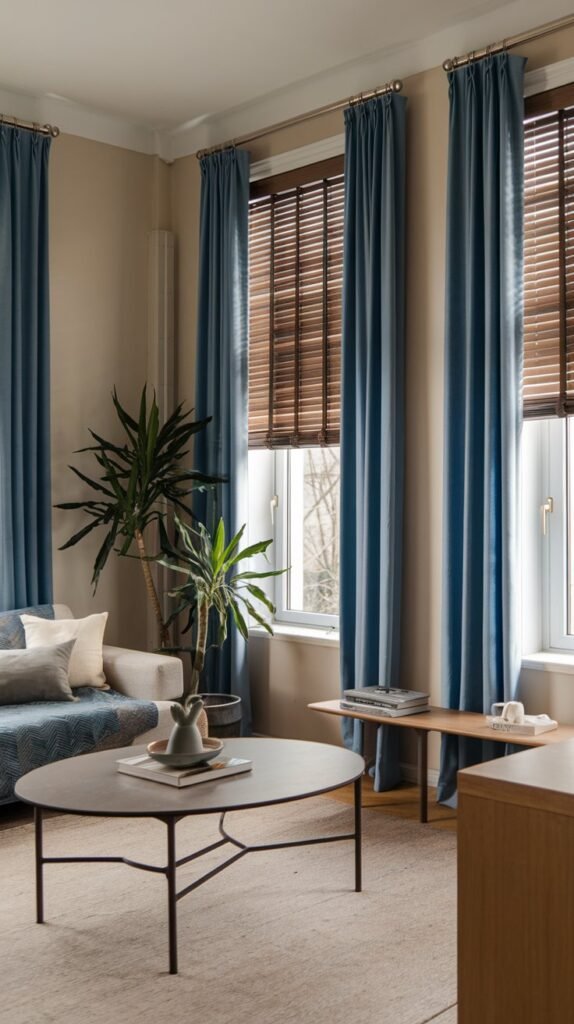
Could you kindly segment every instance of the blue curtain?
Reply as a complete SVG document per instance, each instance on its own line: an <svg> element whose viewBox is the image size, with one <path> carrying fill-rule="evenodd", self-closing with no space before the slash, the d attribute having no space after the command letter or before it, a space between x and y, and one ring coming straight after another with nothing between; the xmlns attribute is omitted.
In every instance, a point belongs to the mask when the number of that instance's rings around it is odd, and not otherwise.
<svg viewBox="0 0 574 1024"><path fill-rule="evenodd" d="M406 98L391 94L348 108L345 112L345 213L342 362L340 625L341 651L341 680L343 689L379 684L399 686L399 664L404 454L404 324L405 148ZM378 790L394 787L400 779L397 729L385 726L378 729L374 787ZM342 727L346 744L359 750L361 733L348 718Z"/></svg>
<svg viewBox="0 0 574 1024"><path fill-rule="evenodd" d="M50 431L49 283L48 276L48 164L51 139L37 133L0 126L0 610L50 603L52 599Z"/></svg>
<svg viewBox="0 0 574 1024"><path fill-rule="evenodd" d="M512 698L520 667L517 614L518 456L521 417L523 225L523 91L524 59L504 53L450 73L450 126L447 211L445 418L444 578L443 587L445 700L450 708L487 713L492 702ZM443 740L438 799L445 802L456 799L456 770L501 752L499 746L450 737Z"/></svg>
<svg viewBox="0 0 574 1024"><path fill-rule="evenodd" d="M231 149L201 159L202 188L201 193L199 289L196 378L196 413L199 419L210 415L213 419L205 431L196 436L195 461L198 471L226 476L228 482L218 487L215 495L205 495L198 508L198 515L212 529L219 516L223 516L228 540L248 519L247 491L248 247L249 157L246 151ZM243 731L250 729L250 701L245 642L235 627L230 627L227 641L221 649L212 648L208 655L205 674L212 692L233 693L243 697Z"/></svg>

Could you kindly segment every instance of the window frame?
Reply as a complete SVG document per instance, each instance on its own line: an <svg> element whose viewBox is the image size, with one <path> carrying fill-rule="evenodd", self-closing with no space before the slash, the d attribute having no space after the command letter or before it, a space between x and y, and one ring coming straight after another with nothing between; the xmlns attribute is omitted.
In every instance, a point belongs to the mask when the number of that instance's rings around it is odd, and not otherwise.
<svg viewBox="0 0 574 1024"><path fill-rule="evenodd" d="M273 462L272 471L268 464L264 487L260 488L258 477L253 500L257 507L256 519L258 526L266 521L267 508L270 512L273 541L270 556L274 569L290 566L293 541L291 526L293 510L292 501L293 483L291 467L291 452L303 453L316 445L302 443L291 448L271 445L250 444L249 455L267 451ZM340 178L344 170L344 137L340 136L332 140L329 153L321 154L322 159L317 160L318 153L315 146L306 147L306 154L312 159L304 159L300 165L283 168L274 174L265 166L266 173L252 177L250 188L250 200L255 201L273 193L285 191L333 177ZM339 615L326 615L289 607L291 580L289 572L275 578L269 593L276 607L273 623L279 626L308 628L338 633ZM339 447L337 429L337 444L329 443L328 447ZM273 482L273 491L269 491L270 478ZM248 486L251 493L253 483L251 479ZM248 461L249 472L254 471ZM320 149L324 150L326 144L322 143ZM301 571L305 562L301 558Z"/></svg>
<svg viewBox="0 0 574 1024"><path fill-rule="evenodd" d="M292 504L293 490L291 459L291 452L304 453L307 449L303 447L299 449L278 449L274 451L275 491L278 501L274 519L274 544L276 565L289 567L289 571L281 576L275 578L275 621L279 623L314 627L324 629L339 630L339 615L331 615L313 612L302 609L293 609L289 607L290 602L292 537L291 523L293 510Z"/></svg>
<svg viewBox="0 0 574 1024"><path fill-rule="evenodd" d="M523 510L522 527L523 561L531 565L527 571L523 610L523 639L524 657L528 658L530 635L526 624L538 622L539 646L546 652L574 656L574 634L568 633L569 619L568 587L570 582L569 545L572 541L568 524L569 458L568 446L569 420L574 418L567 406L568 398L566 371L567 351L565 273L565 245L564 182L560 175L559 244L558 260L560 279L560 393L556 401L543 403L537 408L534 400L523 410L525 423L531 428L536 424L536 436L526 440L526 457L530 462L529 507ZM525 121L551 114L561 106L572 106L574 102L574 61L563 62L560 75L549 88L543 80L540 88L528 90L525 106ZM546 534L543 530L543 508L549 497L553 499L553 511L546 515ZM574 434L570 432L570 441L574 442ZM521 481L524 488L524 467ZM552 66L543 73L554 71Z"/></svg>
<svg viewBox="0 0 574 1024"><path fill-rule="evenodd" d="M541 530L546 598L544 603L542 624L546 650L574 653L574 634L568 633L568 603L569 563L568 559L569 535L567 518L569 481L568 464L568 418L556 418L545 421L542 448L544 464L542 477L546 483L546 495L553 498L553 512L547 516L547 532L545 536Z"/></svg>

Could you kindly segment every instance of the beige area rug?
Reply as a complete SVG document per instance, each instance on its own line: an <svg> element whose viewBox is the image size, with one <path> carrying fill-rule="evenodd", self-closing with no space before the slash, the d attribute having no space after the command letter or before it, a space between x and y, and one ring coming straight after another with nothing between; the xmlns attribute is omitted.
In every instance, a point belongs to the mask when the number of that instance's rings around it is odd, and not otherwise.
<svg viewBox="0 0 574 1024"><path fill-rule="evenodd" d="M166 883L162 877L117 865L49 865L45 867L47 925L34 924L33 826L25 824L0 833L0 960L2 967L2 1020L14 1024L156 1024L348 1024L351 1020L391 1024L454 1024L456 1017L455 882L455 835L364 809L364 892L353 893L353 844L343 843L248 855L178 904L180 975L167 974ZM45 823L45 855L122 855L164 864L165 827L156 821L55 817ZM260 842L352 831L352 808L324 797L283 806L228 815L228 828L245 841ZM178 825L178 857L217 838L216 817L182 820ZM179 871L179 888L226 856L226 847Z"/></svg>

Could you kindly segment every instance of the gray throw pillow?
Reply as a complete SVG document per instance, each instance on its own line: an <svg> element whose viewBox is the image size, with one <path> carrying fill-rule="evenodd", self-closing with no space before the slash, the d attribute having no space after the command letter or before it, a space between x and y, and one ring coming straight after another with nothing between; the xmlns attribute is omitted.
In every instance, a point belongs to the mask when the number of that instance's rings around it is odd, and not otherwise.
<svg viewBox="0 0 574 1024"><path fill-rule="evenodd" d="M26 649L0 650L0 705L12 705L35 701L76 701L69 683L69 664L75 640L71 640L61 644Z"/></svg>

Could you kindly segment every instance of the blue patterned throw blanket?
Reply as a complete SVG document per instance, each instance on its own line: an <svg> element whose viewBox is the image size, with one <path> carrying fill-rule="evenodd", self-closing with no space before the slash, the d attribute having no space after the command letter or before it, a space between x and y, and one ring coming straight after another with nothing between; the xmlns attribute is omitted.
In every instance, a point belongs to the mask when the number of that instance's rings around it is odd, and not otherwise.
<svg viewBox="0 0 574 1024"><path fill-rule="evenodd" d="M76 702L38 702L0 707L0 805L14 801L14 786L22 775L45 764L103 748L128 745L138 736L157 725L158 709L154 703L129 698L114 691L104 691L82 686L73 692L80 700Z"/></svg>

